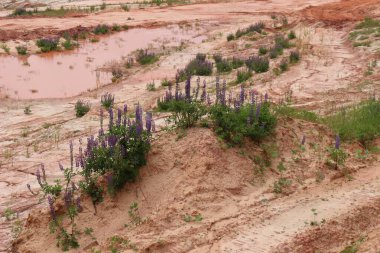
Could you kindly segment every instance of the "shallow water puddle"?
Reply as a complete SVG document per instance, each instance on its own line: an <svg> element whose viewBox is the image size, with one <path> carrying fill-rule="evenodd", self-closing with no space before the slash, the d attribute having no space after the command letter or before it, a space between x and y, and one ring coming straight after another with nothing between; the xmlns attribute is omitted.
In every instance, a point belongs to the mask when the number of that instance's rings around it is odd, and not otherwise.
<svg viewBox="0 0 380 253"><path fill-rule="evenodd" d="M201 38L196 36L194 30L182 30L177 27L169 28L145 29L134 29L117 33L103 38L97 43L83 42L79 48L71 51L46 53L47 54L33 55L26 58L11 56L0 56L0 94L19 99L56 98L68 97L77 95L83 92L111 82L111 74L95 70L107 63L114 61L120 61L123 56L125 57L133 51L142 48L146 48L151 45L157 46L158 45L172 46L179 45L181 41L190 40L196 42Z"/></svg>

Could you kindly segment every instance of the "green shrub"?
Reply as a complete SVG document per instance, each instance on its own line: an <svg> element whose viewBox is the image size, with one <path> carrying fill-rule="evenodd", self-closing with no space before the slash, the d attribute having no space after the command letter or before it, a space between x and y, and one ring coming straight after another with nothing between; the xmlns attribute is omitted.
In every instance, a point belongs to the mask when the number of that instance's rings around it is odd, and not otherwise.
<svg viewBox="0 0 380 253"><path fill-rule="evenodd" d="M25 46L17 46L16 49L18 54L21 55L26 55L27 53L27 47Z"/></svg>
<svg viewBox="0 0 380 253"><path fill-rule="evenodd" d="M293 51L290 53L289 60L291 64L295 64L295 63L299 62L300 58L300 55L298 51Z"/></svg>
<svg viewBox="0 0 380 253"><path fill-rule="evenodd" d="M185 70L184 70L187 76L190 75L208 76L212 74L212 63L206 60L206 55L202 54L197 54L196 58L192 60L186 65Z"/></svg>
<svg viewBox="0 0 380 253"><path fill-rule="evenodd" d="M156 90L155 83L153 82L149 83L148 83L146 87L147 90L150 91L155 91Z"/></svg>
<svg viewBox="0 0 380 253"><path fill-rule="evenodd" d="M380 102L375 100L371 100L354 107L348 107L341 110L341 111L334 115L326 117L324 120L336 133L338 133L342 140L351 141L357 140L361 143L368 148L376 137L380 136Z"/></svg>
<svg viewBox="0 0 380 253"><path fill-rule="evenodd" d="M296 108L285 105L279 105L275 107L274 106L274 111L277 116L282 116L299 119L312 122L316 122L316 123L320 121L320 119L318 115L316 113L301 109Z"/></svg>
<svg viewBox="0 0 380 253"><path fill-rule="evenodd" d="M270 105L267 101L260 105L254 105L248 104L242 105L239 109L231 108L219 104L211 107L210 112L211 118L214 123L214 127L216 134L232 145L241 144L246 136L247 137L258 142L273 132L276 122L276 118L270 109Z"/></svg>
<svg viewBox="0 0 380 253"><path fill-rule="evenodd" d="M114 103L114 95L111 94L107 92L108 93L103 94L101 97L101 103L102 107L103 107L107 109L109 109L113 107Z"/></svg>
<svg viewBox="0 0 380 253"><path fill-rule="evenodd" d="M63 47L67 50L72 50L76 45L76 43L74 43L70 40L72 39L66 39L62 44Z"/></svg>
<svg viewBox="0 0 380 253"><path fill-rule="evenodd" d="M214 54L213 57L213 58L216 64L217 63L218 63L222 61L223 59L222 55L218 54Z"/></svg>
<svg viewBox="0 0 380 253"><path fill-rule="evenodd" d="M93 33L97 35L103 34L103 35L108 33L109 31L110 30L108 25L104 24L100 24L98 25L94 28Z"/></svg>
<svg viewBox="0 0 380 253"><path fill-rule="evenodd" d="M278 35L275 39L275 44L280 46L285 49L290 48L292 46L289 41L290 40L283 38L285 37L279 36Z"/></svg>
<svg viewBox="0 0 380 253"><path fill-rule="evenodd" d="M281 71L284 72L288 70L289 66L288 61L285 59L283 59L280 63L279 68L280 66Z"/></svg>
<svg viewBox="0 0 380 253"><path fill-rule="evenodd" d="M230 41L235 39L235 37L232 33L227 36L227 41Z"/></svg>
<svg viewBox="0 0 380 253"><path fill-rule="evenodd" d="M169 80L167 80L166 77L163 81L162 79L161 86L166 87L172 86L173 84L173 82Z"/></svg>
<svg viewBox="0 0 380 253"><path fill-rule="evenodd" d="M231 65L233 69L236 69L244 65L244 60L241 59L236 57L233 57L231 60Z"/></svg>
<svg viewBox="0 0 380 253"><path fill-rule="evenodd" d="M159 60L159 57L154 53L149 53L148 50L139 49L136 59L136 61L140 63L141 65L145 65L152 64Z"/></svg>
<svg viewBox="0 0 380 253"><path fill-rule="evenodd" d="M39 47L42 52L47 52L57 50L58 48L59 39L57 38L44 38L36 41L36 45Z"/></svg>
<svg viewBox="0 0 380 253"><path fill-rule="evenodd" d="M128 12L130 9L128 5L126 4L122 4L121 7L123 10Z"/></svg>
<svg viewBox="0 0 380 253"><path fill-rule="evenodd" d="M136 107L135 123L130 125L126 124L121 124L122 119L121 112L119 118L119 112L116 122L113 121L113 112L111 108L109 111L110 117L109 128L108 132L102 133L95 139L90 139L86 152L83 167L81 174L84 178L81 184L81 188L83 189L91 196L94 203L102 199L102 187L98 184L100 177L105 177L109 194L114 194L120 190L127 182L134 182L139 174L139 169L146 164L146 156L150 148L150 137L151 135L150 128L143 129L142 120L142 111L140 106ZM125 112L123 121L126 121L126 114ZM151 122L151 116L149 121L148 117L146 122Z"/></svg>
<svg viewBox="0 0 380 253"><path fill-rule="evenodd" d="M238 84L248 80L251 76L252 78L252 73L248 70L244 71L244 70L239 71L237 72L237 76L236 83Z"/></svg>
<svg viewBox="0 0 380 253"><path fill-rule="evenodd" d="M226 73L232 71L232 67L229 61L225 59L223 59L217 62L216 63L217 72L220 73Z"/></svg>
<svg viewBox="0 0 380 253"><path fill-rule="evenodd" d="M296 35L294 31L290 31L288 35L288 39L291 40L296 38Z"/></svg>
<svg viewBox="0 0 380 253"><path fill-rule="evenodd" d="M378 20L367 17L364 21L363 21L357 25L356 25L355 29L371 28L376 27L380 27L380 20Z"/></svg>
<svg viewBox="0 0 380 253"><path fill-rule="evenodd" d="M267 53L268 51L266 47L260 47L259 50L259 54L262 55L268 54Z"/></svg>
<svg viewBox="0 0 380 253"><path fill-rule="evenodd" d="M169 111L174 113L169 117L169 121L172 122L181 128L188 128L193 126L200 120L202 116L206 114L206 110L205 106L200 103L196 101L176 100L169 100L171 101L159 102L158 105L159 110L164 111Z"/></svg>
<svg viewBox="0 0 380 253"><path fill-rule="evenodd" d="M75 105L76 117L81 117L88 113L90 109L90 104L87 102L81 101L83 100L78 100Z"/></svg>
<svg viewBox="0 0 380 253"><path fill-rule="evenodd" d="M250 70L254 70L257 73L263 73L268 71L269 69L269 61L268 59L263 57L253 56L254 57L250 57L245 61L246 65Z"/></svg>
<svg viewBox="0 0 380 253"><path fill-rule="evenodd" d="M121 26L116 24L113 24L112 29L112 31L117 31L115 32L121 31Z"/></svg>

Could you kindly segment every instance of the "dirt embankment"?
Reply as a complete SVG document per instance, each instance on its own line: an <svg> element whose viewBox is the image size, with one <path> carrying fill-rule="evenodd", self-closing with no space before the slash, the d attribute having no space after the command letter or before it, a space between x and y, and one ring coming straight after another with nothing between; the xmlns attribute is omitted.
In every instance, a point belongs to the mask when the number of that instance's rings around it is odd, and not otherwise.
<svg viewBox="0 0 380 253"><path fill-rule="evenodd" d="M312 21L320 21L324 22L329 25L336 25L343 26L347 22L360 21L367 17L380 17L380 12L378 8L380 4L380 0L363 0L359 1L355 0L342 0L339 2L329 3L317 6L311 6L304 9L301 13L302 17L307 20Z"/></svg>

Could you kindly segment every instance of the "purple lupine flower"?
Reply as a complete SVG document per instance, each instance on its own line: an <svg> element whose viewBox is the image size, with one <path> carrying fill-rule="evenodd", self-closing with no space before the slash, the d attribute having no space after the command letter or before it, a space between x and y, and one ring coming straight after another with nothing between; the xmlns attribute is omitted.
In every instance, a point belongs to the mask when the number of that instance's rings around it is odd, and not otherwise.
<svg viewBox="0 0 380 253"><path fill-rule="evenodd" d="M111 136L108 136L108 146L113 147L111 148L115 147L115 146L117 142L118 141L117 136L113 135L109 135Z"/></svg>
<svg viewBox="0 0 380 253"><path fill-rule="evenodd" d="M136 120L136 130L138 134L141 134L143 129L142 114L142 109L139 103L138 105L137 103L135 116Z"/></svg>
<svg viewBox="0 0 380 253"><path fill-rule="evenodd" d="M191 89L191 76L189 75L186 81L185 88L185 97L187 101L190 101L191 99L191 93L190 95Z"/></svg>
<svg viewBox="0 0 380 253"><path fill-rule="evenodd" d="M36 172L36 177L38 182L41 187L43 186L41 179L41 176L40 171L38 168Z"/></svg>
<svg viewBox="0 0 380 253"><path fill-rule="evenodd" d="M123 145L121 145L121 154L123 158L126 158L127 156L127 150L125 146Z"/></svg>
<svg viewBox="0 0 380 253"><path fill-rule="evenodd" d="M200 86L200 78L199 75L196 81L197 85L195 95L195 100L199 99L198 98Z"/></svg>
<svg viewBox="0 0 380 253"><path fill-rule="evenodd" d="M64 171L64 168L61 162L59 162L59 167L61 171Z"/></svg>
<svg viewBox="0 0 380 253"><path fill-rule="evenodd" d="M268 102L268 93L265 93L264 100L265 103Z"/></svg>
<svg viewBox="0 0 380 253"><path fill-rule="evenodd" d="M70 140L70 145L69 143L70 149L70 160L71 168L73 168L74 162L73 147L73 142L74 141Z"/></svg>
<svg viewBox="0 0 380 253"><path fill-rule="evenodd" d="M216 79L216 100L215 102L217 105L220 99L220 87L219 80L219 76L217 76Z"/></svg>
<svg viewBox="0 0 380 253"><path fill-rule="evenodd" d="M104 114L102 107L100 110L100 128L102 129L103 128L103 124Z"/></svg>
<svg viewBox="0 0 380 253"><path fill-rule="evenodd" d="M301 145L304 145L306 141L306 137L305 134L302 138L301 143Z"/></svg>
<svg viewBox="0 0 380 253"><path fill-rule="evenodd" d="M122 111L119 107L117 110L117 126L120 126L121 125L122 115Z"/></svg>
<svg viewBox="0 0 380 253"><path fill-rule="evenodd" d="M220 101L223 106L226 106L226 80L223 81L223 85L222 87L220 99L222 101Z"/></svg>
<svg viewBox="0 0 380 253"><path fill-rule="evenodd" d="M206 84L206 80L204 80L203 83L201 98L201 102L205 102L207 97Z"/></svg>
<svg viewBox="0 0 380 253"><path fill-rule="evenodd" d="M175 93L175 100L179 100L179 78L176 78Z"/></svg>
<svg viewBox="0 0 380 253"><path fill-rule="evenodd" d="M81 205L81 201L80 197L77 197L76 202L76 207L78 212L81 212L83 209Z"/></svg>
<svg viewBox="0 0 380 253"><path fill-rule="evenodd" d="M240 109L241 105L241 104L239 99L234 99L234 108L237 113Z"/></svg>
<svg viewBox="0 0 380 253"><path fill-rule="evenodd" d="M100 137L104 136L104 132L103 128L100 128L98 132L98 136Z"/></svg>
<svg viewBox="0 0 380 253"><path fill-rule="evenodd" d="M249 122L248 120L249 124L252 124L254 120L254 105L252 104L250 104L250 111L248 116Z"/></svg>
<svg viewBox="0 0 380 253"><path fill-rule="evenodd" d="M79 157L75 157L75 165L77 169L79 166Z"/></svg>
<svg viewBox="0 0 380 253"><path fill-rule="evenodd" d="M45 183L46 183L46 176L45 167L43 163L41 163L42 178Z"/></svg>
<svg viewBox="0 0 380 253"><path fill-rule="evenodd" d="M30 184L27 184L28 191L29 190L32 194L33 195L37 195L37 193L34 193L31 188Z"/></svg>
<svg viewBox="0 0 380 253"><path fill-rule="evenodd" d="M127 108L128 110L127 104L124 104L123 113L124 113L124 117L126 117L127 113Z"/></svg>
<svg viewBox="0 0 380 253"><path fill-rule="evenodd" d="M260 114L261 104L259 104L261 103L257 104L256 111L256 119L259 120Z"/></svg>
<svg viewBox="0 0 380 253"><path fill-rule="evenodd" d="M72 183L71 181L71 186L73 191L74 191L78 189L73 181Z"/></svg>
<svg viewBox="0 0 380 253"><path fill-rule="evenodd" d="M242 106L244 104L245 96L245 90L243 85L241 85L240 98L240 102Z"/></svg>
<svg viewBox="0 0 380 253"><path fill-rule="evenodd" d="M230 107L232 103L232 92L230 89L228 97L228 106Z"/></svg>
<svg viewBox="0 0 380 253"><path fill-rule="evenodd" d="M84 158L85 157L81 156L79 158L79 164L81 168L84 168L84 162L85 164L84 159ZM102 141L104 141L103 139Z"/></svg>
<svg viewBox="0 0 380 253"><path fill-rule="evenodd" d="M339 149L340 147L340 136L338 135L336 135L335 142L335 149Z"/></svg>
<svg viewBox="0 0 380 253"><path fill-rule="evenodd" d="M146 115L146 129L149 133L151 132L152 122L152 114L151 112L147 112Z"/></svg>
<svg viewBox="0 0 380 253"><path fill-rule="evenodd" d="M255 103L255 93L253 90L251 93L251 105L254 105Z"/></svg>
<svg viewBox="0 0 380 253"><path fill-rule="evenodd" d="M51 216L54 221L56 221L56 216L54 204L54 201L51 196L48 196L48 202Z"/></svg>
<svg viewBox="0 0 380 253"><path fill-rule="evenodd" d="M102 139L101 144L102 148L106 148L107 147L106 142L104 139Z"/></svg>
<svg viewBox="0 0 380 253"><path fill-rule="evenodd" d="M108 111L109 113L109 131L111 131L113 126L113 109L110 107Z"/></svg>

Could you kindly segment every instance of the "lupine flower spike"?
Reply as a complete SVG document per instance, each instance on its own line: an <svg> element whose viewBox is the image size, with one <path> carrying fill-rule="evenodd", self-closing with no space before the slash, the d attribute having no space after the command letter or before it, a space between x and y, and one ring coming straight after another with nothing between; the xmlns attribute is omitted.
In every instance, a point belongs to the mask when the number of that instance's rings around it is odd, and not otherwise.
<svg viewBox="0 0 380 253"><path fill-rule="evenodd" d="M340 147L340 139L339 135L336 135L335 144L335 149L339 149Z"/></svg>

